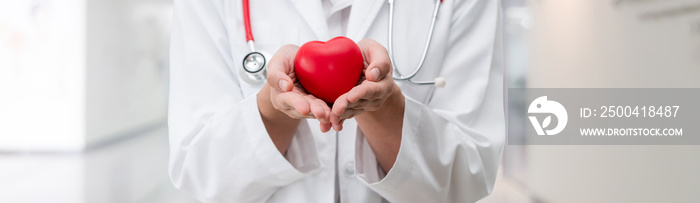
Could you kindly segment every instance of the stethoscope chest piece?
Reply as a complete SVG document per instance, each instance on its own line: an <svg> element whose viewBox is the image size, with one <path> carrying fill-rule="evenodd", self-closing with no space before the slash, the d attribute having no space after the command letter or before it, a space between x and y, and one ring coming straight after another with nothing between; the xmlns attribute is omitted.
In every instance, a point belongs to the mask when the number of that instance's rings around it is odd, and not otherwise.
<svg viewBox="0 0 700 203"><path fill-rule="evenodd" d="M263 84L266 80L266 70L268 57L266 54L259 52L250 52L245 56L242 65L244 67L239 69L239 74L244 83L253 86L258 86Z"/></svg>
<svg viewBox="0 0 700 203"><path fill-rule="evenodd" d="M257 73L263 70L266 64L266 59L264 55L259 52L251 52L244 57L243 66L246 72L253 74L253 73Z"/></svg>

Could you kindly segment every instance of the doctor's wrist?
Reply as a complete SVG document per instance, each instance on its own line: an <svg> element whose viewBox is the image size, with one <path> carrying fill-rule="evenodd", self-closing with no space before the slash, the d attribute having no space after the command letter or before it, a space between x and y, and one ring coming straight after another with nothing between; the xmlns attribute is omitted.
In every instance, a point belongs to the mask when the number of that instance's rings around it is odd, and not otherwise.
<svg viewBox="0 0 700 203"><path fill-rule="evenodd" d="M403 122L405 106L405 98L397 84L392 92L392 93L379 110L366 112L355 117L359 127L364 134L370 146L375 154L382 169L387 173L391 170L397 158L401 143Z"/></svg>
<svg viewBox="0 0 700 203"><path fill-rule="evenodd" d="M278 150L283 154L285 154L290 144L294 134L301 120L292 118L275 108L272 103L270 97L270 88L266 83L257 94L257 103L259 112L267 132Z"/></svg>

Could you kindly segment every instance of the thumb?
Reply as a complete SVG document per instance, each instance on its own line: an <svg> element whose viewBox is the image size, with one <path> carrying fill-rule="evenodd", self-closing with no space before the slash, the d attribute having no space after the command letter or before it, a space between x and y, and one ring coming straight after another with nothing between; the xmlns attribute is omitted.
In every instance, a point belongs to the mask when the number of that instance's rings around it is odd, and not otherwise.
<svg viewBox="0 0 700 203"><path fill-rule="evenodd" d="M365 71L365 75L368 80L376 82L386 77L390 73L392 69L392 65L391 60L386 49L380 44L370 39L365 39L357 43L363 54L365 61L369 63L368 67Z"/></svg>
<svg viewBox="0 0 700 203"><path fill-rule="evenodd" d="M283 92L291 91L293 87L293 82L291 78L286 74L278 70L270 69L267 76L267 81L270 87L272 87L277 90Z"/></svg>
<svg viewBox="0 0 700 203"><path fill-rule="evenodd" d="M267 81L269 85L277 90L284 92L290 91L293 87L293 82L289 75L294 72L293 68L294 60L298 47L294 45L285 45L278 50L269 62L268 66Z"/></svg>

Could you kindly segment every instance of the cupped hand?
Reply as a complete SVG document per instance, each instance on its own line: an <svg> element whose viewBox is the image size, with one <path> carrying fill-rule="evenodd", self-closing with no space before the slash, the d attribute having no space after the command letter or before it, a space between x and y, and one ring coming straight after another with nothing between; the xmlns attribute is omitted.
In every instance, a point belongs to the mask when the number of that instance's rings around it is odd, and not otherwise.
<svg viewBox="0 0 700 203"><path fill-rule="evenodd" d="M268 65L267 82L270 87L270 99L273 107L278 110L295 119L313 118L319 120L321 124L321 131L325 132L329 131L331 127L330 118L329 118L331 109L324 101L314 96L307 93L299 83L295 75L294 68L294 59L299 47L294 45L285 45L278 50L270 60Z"/></svg>
<svg viewBox="0 0 700 203"><path fill-rule="evenodd" d="M358 43L363 55L364 61L363 73L357 85L348 92L337 98L333 105L330 115L330 121L334 130L338 131L342 130L342 124L345 119L352 118L365 112L377 111L392 94L397 87L392 77L392 65L387 50L380 44L374 40L364 39Z"/></svg>

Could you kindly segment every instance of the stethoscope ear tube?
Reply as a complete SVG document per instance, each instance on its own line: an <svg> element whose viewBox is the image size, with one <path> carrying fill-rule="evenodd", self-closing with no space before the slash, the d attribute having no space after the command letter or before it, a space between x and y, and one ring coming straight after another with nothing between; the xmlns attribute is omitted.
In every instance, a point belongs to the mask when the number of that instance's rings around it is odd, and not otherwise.
<svg viewBox="0 0 700 203"><path fill-rule="evenodd" d="M431 42L432 37L434 30L437 17L442 0L435 0L435 7L433 11L431 24L429 29L428 36L421 58L417 66L411 74L404 76L398 69L394 61L393 52L393 34L394 0L388 0L389 8L388 50L390 57L391 62L393 66L394 74L393 79L400 81L405 81L411 84L420 85L433 85L439 88L444 87L446 83L445 78L441 77L434 78L434 81L411 81L422 68L426 58Z"/></svg>

